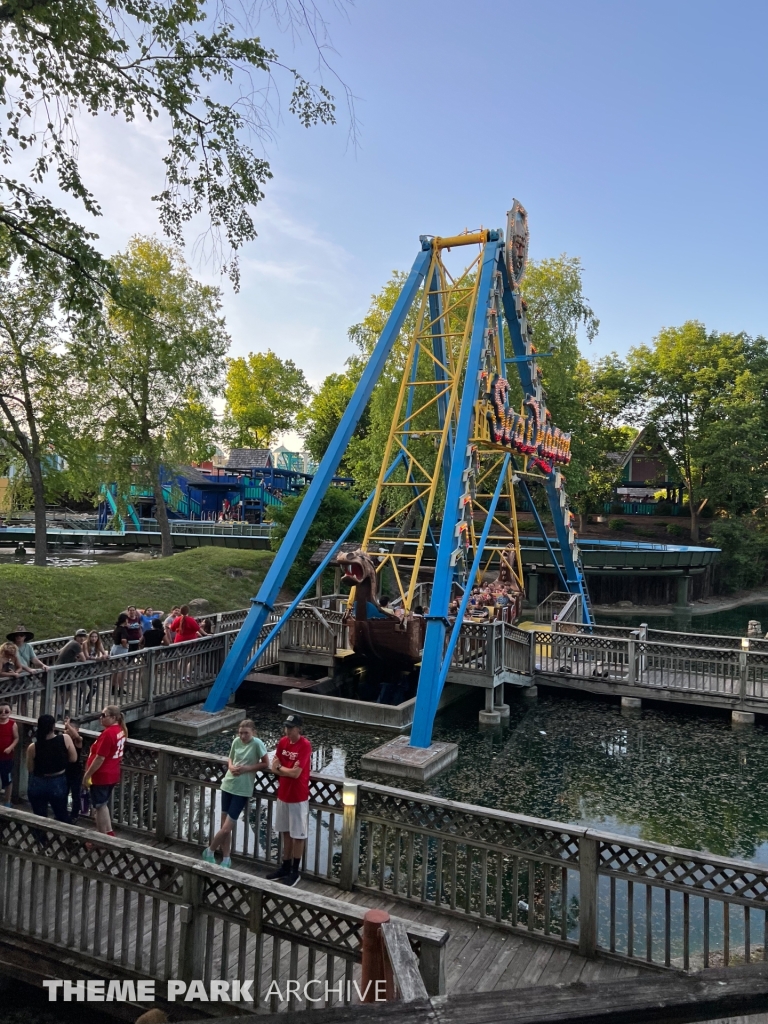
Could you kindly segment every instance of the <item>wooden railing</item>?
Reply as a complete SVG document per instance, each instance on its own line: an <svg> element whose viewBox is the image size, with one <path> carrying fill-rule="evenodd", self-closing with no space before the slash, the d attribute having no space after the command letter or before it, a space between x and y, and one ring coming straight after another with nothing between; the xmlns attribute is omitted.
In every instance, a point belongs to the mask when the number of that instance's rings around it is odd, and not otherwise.
<svg viewBox="0 0 768 1024"><path fill-rule="evenodd" d="M604 635L592 632L556 632L534 631L530 635L535 646L535 673L541 676L566 677L575 684L581 679L592 681L596 680L636 688L638 695L652 697L655 692L675 693L701 703L709 703L713 706L745 706L757 711L768 707L768 653L741 646L723 648L699 645L695 636L688 635L690 643L664 643L641 639L638 631L630 631L628 636Z"/></svg>
<svg viewBox="0 0 768 1024"><path fill-rule="evenodd" d="M411 792L313 773L311 778L309 835L302 870L306 876L346 889L357 888L420 907L492 925L581 951L582 955L608 954L627 962L684 969L735 964L768 958L768 867ZM121 781L114 794L113 819L119 828L160 841L172 840L197 852L216 829L220 814L219 787L227 766L223 757L128 739ZM253 796L233 835L233 856L237 865L273 866L280 861L279 838L274 826L276 779L268 772L257 776ZM22 748L31 736L32 724L24 721ZM96 734L84 731L86 747Z"/></svg>
<svg viewBox="0 0 768 1024"><path fill-rule="evenodd" d="M347 628L343 621L343 612L325 608L320 608L308 602L300 605L283 627L279 635L280 650L284 653L284 659L290 661L291 651L324 656L334 658L338 649L345 647L348 641Z"/></svg>
<svg viewBox="0 0 768 1024"><path fill-rule="evenodd" d="M537 606L535 614L535 622L550 623L568 606L572 603L573 595L568 592L553 591Z"/></svg>
<svg viewBox="0 0 768 1024"><path fill-rule="evenodd" d="M297 1010L306 982L316 983L308 990L316 1006L350 1002L360 981L364 908L267 881L237 870L223 869L196 860L13 810L0 809L0 933L23 937L26 945L40 943L65 953L71 968L87 971L108 966L117 977L157 980L251 982L250 999L250 1009ZM443 992L446 931L410 922L400 922L419 960L420 976L429 995ZM286 980L300 983L288 999Z"/></svg>
<svg viewBox="0 0 768 1024"><path fill-rule="evenodd" d="M35 717L46 712L60 716L66 708L72 715L86 721L96 719L101 708L110 703L119 703L125 712L144 707L148 714L156 701L174 694L196 691L215 680L238 630L232 630L166 647L148 648L134 653L97 661L55 665L16 678L0 680L0 695L11 703L14 713ZM267 668L278 662L278 641L274 639L260 657L256 668ZM263 627L252 651L264 640L279 613L275 611Z"/></svg>

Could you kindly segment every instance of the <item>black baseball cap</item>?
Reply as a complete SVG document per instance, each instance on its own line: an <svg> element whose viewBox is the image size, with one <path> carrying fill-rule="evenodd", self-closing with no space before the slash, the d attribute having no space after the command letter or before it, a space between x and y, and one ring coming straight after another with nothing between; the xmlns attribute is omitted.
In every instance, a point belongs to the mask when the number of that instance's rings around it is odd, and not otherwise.
<svg viewBox="0 0 768 1024"><path fill-rule="evenodd" d="M291 714L285 719L284 724L285 727L302 727L303 724L301 716L298 714Z"/></svg>

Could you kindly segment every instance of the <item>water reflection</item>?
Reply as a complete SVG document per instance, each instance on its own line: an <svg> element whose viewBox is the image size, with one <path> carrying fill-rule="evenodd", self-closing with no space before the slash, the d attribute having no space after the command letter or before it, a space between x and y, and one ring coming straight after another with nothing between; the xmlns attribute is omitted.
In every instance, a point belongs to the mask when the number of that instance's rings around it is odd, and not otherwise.
<svg viewBox="0 0 768 1024"><path fill-rule="evenodd" d="M451 770L424 784L403 786L457 800L570 823L585 825L653 841L767 862L768 858L768 809L764 796L768 786L768 733L760 724L753 729L732 730L726 715L644 708L637 716L623 717L618 704L577 697L544 694L535 702L513 701L510 725L494 733L480 733L475 725L478 703L473 695L439 715L434 738L459 743L459 759ZM307 733L317 751L316 766L331 774L385 781L360 769L361 754L389 738L388 734L309 724ZM261 706L248 709L265 741L273 747L282 732L279 710ZM203 738L190 746L227 754L231 734ZM168 737L156 733L151 738L168 743Z"/></svg>
<svg viewBox="0 0 768 1024"><path fill-rule="evenodd" d="M643 621L653 629L722 635L746 636L748 620L757 620L762 624L763 632L768 631L768 603L755 603L731 609L693 615L689 613L660 616L639 615L597 615L598 622L607 625L639 626Z"/></svg>

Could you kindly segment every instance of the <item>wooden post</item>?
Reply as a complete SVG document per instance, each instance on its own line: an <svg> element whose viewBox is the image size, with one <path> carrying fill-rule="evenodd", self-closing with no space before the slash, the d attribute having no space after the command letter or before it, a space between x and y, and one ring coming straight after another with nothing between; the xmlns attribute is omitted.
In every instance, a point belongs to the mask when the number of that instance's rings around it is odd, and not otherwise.
<svg viewBox="0 0 768 1024"><path fill-rule="evenodd" d="M163 841L173 833L174 821L174 789L171 777L172 761L172 753L167 750L160 750L158 753L156 775L156 810L155 831L156 837L159 841Z"/></svg>
<svg viewBox="0 0 768 1024"><path fill-rule="evenodd" d="M535 628L529 632L529 642L530 646L529 651L529 674L533 680L536 670L536 633Z"/></svg>
<svg viewBox="0 0 768 1024"><path fill-rule="evenodd" d="M387 966L384 953L384 944L381 929L381 925L390 921L390 916L385 910L372 909L367 911L363 920L362 935L362 954L361 977L362 1002L371 1003L376 1001L377 990L377 981L381 990L381 982L387 982ZM386 998L391 999L392 995L388 990Z"/></svg>
<svg viewBox="0 0 768 1024"><path fill-rule="evenodd" d="M184 904L180 906L180 928L178 977L189 983L196 979L203 979L203 969L205 954L204 918L199 909L201 903L205 877L192 870L186 870L183 875L183 894Z"/></svg>
<svg viewBox="0 0 768 1024"><path fill-rule="evenodd" d="M748 650L741 650L739 653L739 694L741 707L744 708L746 699L747 679L747 666Z"/></svg>
<svg viewBox="0 0 768 1024"><path fill-rule="evenodd" d="M636 646L634 637L627 640L627 684L634 685L636 681Z"/></svg>
<svg viewBox="0 0 768 1024"><path fill-rule="evenodd" d="M599 850L598 841L588 836L581 836L579 840L579 872L580 876L579 917L579 954L592 959L596 955L597 939L598 862Z"/></svg>
<svg viewBox="0 0 768 1024"><path fill-rule="evenodd" d="M317 598L322 598L323 594L323 573L321 573L316 580L315 591Z"/></svg>
<svg viewBox="0 0 768 1024"><path fill-rule="evenodd" d="M142 683L141 681L142 694L145 704L149 706L153 704L154 696L155 660L155 649L149 648L144 651L144 656L145 660L142 669ZM146 708L149 714L152 708Z"/></svg>
<svg viewBox="0 0 768 1024"><path fill-rule="evenodd" d="M55 665L50 665L45 672L45 686L40 714L46 713L55 715L55 710L53 706L54 700L54 687Z"/></svg>
<svg viewBox="0 0 768 1024"><path fill-rule="evenodd" d="M341 851L340 888L347 891L351 891L358 877L359 865L360 827L357 815L358 787L356 783L345 783L343 789L343 813Z"/></svg>
<svg viewBox="0 0 768 1024"><path fill-rule="evenodd" d="M421 943L421 954L419 958L419 973L429 996L444 996L446 992L445 979L445 957L446 943L432 942L422 938Z"/></svg>

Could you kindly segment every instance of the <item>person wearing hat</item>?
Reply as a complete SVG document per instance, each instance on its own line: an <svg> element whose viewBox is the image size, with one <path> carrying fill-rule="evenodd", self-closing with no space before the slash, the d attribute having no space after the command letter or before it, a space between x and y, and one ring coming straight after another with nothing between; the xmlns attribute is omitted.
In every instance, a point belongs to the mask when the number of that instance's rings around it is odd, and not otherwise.
<svg viewBox="0 0 768 1024"><path fill-rule="evenodd" d="M82 628L75 632L73 640L71 640L63 647L59 653L55 663L57 665L71 664L81 661L85 661L86 657L83 648L88 636L87 631Z"/></svg>
<svg viewBox="0 0 768 1024"><path fill-rule="evenodd" d="M34 638L33 632L28 630L22 625L18 625L16 629L6 635L8 641L16 644L18 657L23 667L27 671L31 671L35 669L44 669L45 665L40 659L35 656L34 651L30 641Z"/></svg>
<svg viewBox="0 0 768 1024"><path fill-rule="evenodd" d="M294 887L300 879L299 869L308 833L310 764L312 750L310 742L302 734L302 718L297 714L290 714L284 722L284 735L278 742L271 768L279 778L274 827L281 835L283 860L280 868L266 877L270 879L277 880Z"/></svg>

